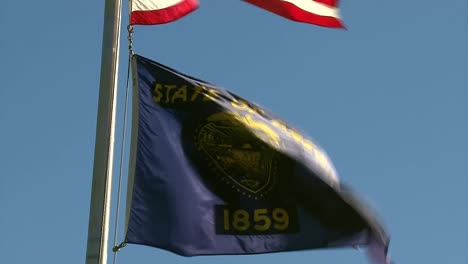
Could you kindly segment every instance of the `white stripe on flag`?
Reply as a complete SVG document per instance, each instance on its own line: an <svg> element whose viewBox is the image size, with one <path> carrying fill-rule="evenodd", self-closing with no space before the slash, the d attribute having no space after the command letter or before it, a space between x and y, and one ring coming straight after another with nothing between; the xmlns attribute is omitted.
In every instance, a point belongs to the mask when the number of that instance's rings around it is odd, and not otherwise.
<svg viewBox="0 0 468 264"><path fill-rule="evenodd" d="M133 0L132 3L132 11L143 11L158 10L170 7L178 4L184 1L182 0L160 0L156 1L146 0Z"/></svg>
<svg viewBox="0 0 468 264"><path fill-rule="evenodd" d="M313 0L281 0L281 1L290 3L308 12L321 16L325 16L329 17L340 18L338 10L338 8L333 7L317 2Z"/></svg>

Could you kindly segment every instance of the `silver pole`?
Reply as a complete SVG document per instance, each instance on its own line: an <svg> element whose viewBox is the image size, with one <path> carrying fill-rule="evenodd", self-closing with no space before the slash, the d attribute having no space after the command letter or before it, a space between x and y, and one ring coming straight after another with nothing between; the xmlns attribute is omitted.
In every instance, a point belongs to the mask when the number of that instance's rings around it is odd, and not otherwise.
<svg viewBox="0 0 468 264"><path fill-rule="evenodd" d="M117 95L117 88L121 18L121 0L105 0L105 6L101 69L100 86L97 119L95 150L90 211L88 233L88 239L86 260L86 264L107 264L107 259L111 194L113 162L116 105Z"/></svg>

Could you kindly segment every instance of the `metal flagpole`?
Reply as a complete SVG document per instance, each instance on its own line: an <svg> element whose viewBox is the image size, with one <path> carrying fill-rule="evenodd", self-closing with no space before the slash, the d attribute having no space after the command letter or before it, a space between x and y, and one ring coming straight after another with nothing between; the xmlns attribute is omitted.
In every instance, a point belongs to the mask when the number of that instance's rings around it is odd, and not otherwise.
<svg viewBox="0 0 468 264"><path fill-rule="evenodd" d="M121 0L105 0L105 5L101 69L100 86L98 106L95 149L90 211L88 233L88 239L86 260L86 264L106 264L107 260L109 225L113 161L117 88L121 19Z"/></svg>

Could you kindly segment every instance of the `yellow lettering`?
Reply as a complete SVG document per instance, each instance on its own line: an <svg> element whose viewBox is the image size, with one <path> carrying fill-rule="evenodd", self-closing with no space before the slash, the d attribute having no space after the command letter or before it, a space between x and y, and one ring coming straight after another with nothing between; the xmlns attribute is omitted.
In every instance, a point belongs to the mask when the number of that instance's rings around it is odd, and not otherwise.
<svg viewBox="0 0 468 264"><path fill-rule="evenodd" d="M240 209L231 209L225 208L223 211L223 227L225 232L234 231L234 233L245 232L244 234L248 234L253 231L253 232L269 234L271 231L277 233L276 231L286 231L290 227L291 219L288 210L284 208L264 208L246 209L248 208Z"/></svg>
<svg viewBox="0 0 468 264"><path fill-rule="evenodd" d="M274 126L281 129L286 130L286 126L279 120L272 120L271 122L273 126Z"/></svg>
<svg viewBox="0 0 468 264"><path fill-rule="evenodd" d="M168 103L169 103L170 98L170 94L171 90L175 89L178 86L174 85L170 85L166 84L167 85L164 85L166 89L166 98L165 102Z"/></svg>
<svg viewBox="0 0 468 264"><path fill-rule="evenodd" d="M232 106L237 109L246 111L251 114L258 114L264 116L264 111L256 107L252 107L246 102L242 100L233 100L235 101L231 101L231 106Z"/></svg>
<svg viewBox="0 0 468 264"><path fill-rule="evenodd" d="M250 226L249 215L247 211L243 210L239 209L241 210L236 210L233 215L233 220L232 224L234 228L235 229L239 231L246 231Z"/></svg>
<svg viewBox="0 0 468 264"><path fill-rule="evenodd" d="M294 140L298 143L302 145L304 141L304 139L302 135L296 131L292 130L288 129L290 130L287 130L287 132L293 139Z"/></svg>
<svg viewBox="0 0 468 264"><path fill-rule="evenodd" d="M231 101L231 105L235 108L241 110L245 110L249 109L249 107L246 102L242 101L237 101L237 100L235 101Z"/></svg>
<svg viewBox="0 0 468 264"><path fill-rule="evenodd" d="M171 102L171 103L175 103L173 102L178 99L182 100L182 102L186 102L187 100L187 87L188 86L184 85L177 90L172 97Z"/></svg>
<svg viewBox="0 0 468 264"><path fill-rule="evenodd" d="M275 208L272 213L272 216L275 223L274 223L273 227L277 230L283 231L287 229L289 225L289 216L286 210L282 208Z"/></svg>
<svg viewBox="0 0 468 264"><path fill-rule="evenodd" d="M330 165L329 161L326 155L321 151L319 149L314 143L309 140L305 139L304 138L300 133L294 130L289 128L283 123L277 120L272 120L272 124L278 128L280 128L283 132L287 134L297 143L303 146L306 151L307 152L314 157L314 158L317 162L323 169L327 171L331 168Z"/></svg>
<svg viewBox="0 0 468 264"><path fill-rule="evenodd" d="M192 100L192 102L196 100L199 94L201 94L204 89L204 87L199 86L195 86L194 89L195 90L190 99L191 102Z"/></svg>
<svg viewBox="0 0 468 264"><path fill-rule="evenodd" d="M276 127L280 129L285 133L289 135L296 143L300 144L304 144L304 139L302 135L296 131L287 127L285 124L278 120L272 120L271 123Z"/></svg>
<svg viewBox="0 0 468 264"><path fill-rule="evenodd" d="M225 209L223 212L224 219L223 223L224 221L224 230L230 230L229 211L230 210Z"/></svg>
<svg viewBox="0 0 468 264"><path fill-rule="evenodd" d="M271 220L268 216L267 213L268 213L267 209L255 209L254 212L254 221L256 224L254 225L254 229L260 231L266 231L269 229L270 229L271 224ZM264 223L262 224L258 224L262 222Z"/></svg>
<svg viewBox="0 0 468 264"><path fill-rule="evenodd" d="M157 83L153 89L153 100L159 103L160 102L163 95L161 91L162 89L162 85L158 83Z"/></svg>
<svg viewBox="0 0 468 264"><path fill-rule="evenodd" d="M213 89L206 89L206 93L204 93L204 96L203 101L212 101L216 100L216 99L218 96L217 91Z"/></svg>
<svg viewBox="0 0 468 264"><path fill-rule="evenodd" d="M253 130L257 129L265 133L268 138L269 139L263 138L260 136L262 139L266 141L274 144L274 146L279 146L280 137L279 136L274 130L265 123L263 122L257 121L253 119L251 115L247 115L242 118L241 119L240 121L250 128L254 129Z"/></svg>

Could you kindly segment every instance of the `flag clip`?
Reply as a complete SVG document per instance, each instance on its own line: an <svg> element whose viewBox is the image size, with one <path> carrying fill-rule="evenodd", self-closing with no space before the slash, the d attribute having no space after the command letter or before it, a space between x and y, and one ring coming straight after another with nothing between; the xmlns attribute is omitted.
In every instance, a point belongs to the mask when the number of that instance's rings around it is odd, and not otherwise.
<svg viewBox="0 0 468 264"><path fill-rule="evenodd" d="M127 244L125 241L121 243L120 244L113 247L113 252L117 252L121 250L120 249L126 246Z"/></svg>

